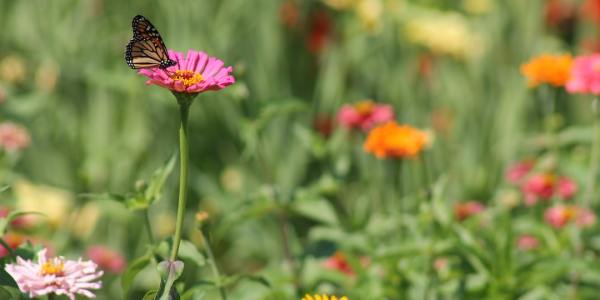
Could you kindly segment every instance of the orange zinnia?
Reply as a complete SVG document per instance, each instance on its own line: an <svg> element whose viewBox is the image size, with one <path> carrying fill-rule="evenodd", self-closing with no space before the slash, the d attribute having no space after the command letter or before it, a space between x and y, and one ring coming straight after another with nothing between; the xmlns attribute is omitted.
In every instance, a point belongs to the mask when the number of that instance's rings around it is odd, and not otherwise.
<svg viewBox="0 0 600 300"><path fill-rule="evenodd" d="M521 66L521 73L528 78L530 88L531 87L535 87L541 84L546 83L557 87L564 86L570 77L572 62L572 58L570 54L560 55L551 55L545 54L536 57Z"/></svg>
<svg viewBox="0 0 600 300"><path fill-rule="evenodd" d="M427 136L425 132L407 125L399 125L394 121L390 121L371 130L363 147L366 152L372 153L379 158L388 158L386 157L398 158L413 157L420 153L427 143Z"/></svg>

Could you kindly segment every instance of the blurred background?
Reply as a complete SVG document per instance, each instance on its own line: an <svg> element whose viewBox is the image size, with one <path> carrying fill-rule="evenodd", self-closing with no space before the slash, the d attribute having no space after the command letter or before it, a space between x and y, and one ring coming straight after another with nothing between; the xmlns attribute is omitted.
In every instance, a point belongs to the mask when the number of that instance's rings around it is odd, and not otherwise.
<svg viewBox="0 0 600 300"><path fill-rule="evenodd" d="M17 144L13 149L5 148L0 159L1 205L6 212L16 209L42 211L47 217L33 217L4 236L18 246L23 240L50 246L56 254L83 258L92 245L106 247L126 261L105 276L99 299L139 299L160 280L151 265L140 268L124 292L122 273L146 252L149 239L143 232L144 212L124 202L144 188L177 150L178 112L174 97L165 89L144 84L146 79L127 67L122 54L131 35L131 18L140 13L158 28L169 50L201 50L233 66L236 83L223 91L200 94L193 105L190 118L190 192L185 235L202 253L203 246L193 216L200 210L210 215L205 227L223 273L233 276L227 286L231 299L297 299L304 293L322 291L347 295L353 299L594 299L600 289L599 236L590 231L557 231L545 225L540 212L518 206L520 190L505 183L504 170L514 161L533 158L583 184L589 165L592 115L587 97L569 96L562 90L548 90L557 101L554 113L546 114L543 90L530 90L520 71L521 64L540 53L592 53L600 48L600 1L536 0L268 0L140 1L92 0L24 1L0 0L0 127L9 124L3 136ZM433 140L423 159L403 162L401 167L362 152L363 134L340 128L335 115L342 105L368 99L393 106L398 121L426 130ZM168 238L174 230L177 190L177 166L147 212L157 240ZM186 263L185 288L198 287L187 299L216 299L215 289L201 284L212 277L207 266ZM390 187L389 177L399 178L407 206L401 215L387 212L380 195ZM453 203L475 199L487 208L483 219L468 223L455 221ZM524 230L535 232L543 244L535 253L522 254L514 247L513 238ZM352 276L322 267L324 261L341 252L352 268ZM433 187L427 202L419 194L421 176L429 176ZM559 151L549 153L549 138L560 136Z"/></svg>

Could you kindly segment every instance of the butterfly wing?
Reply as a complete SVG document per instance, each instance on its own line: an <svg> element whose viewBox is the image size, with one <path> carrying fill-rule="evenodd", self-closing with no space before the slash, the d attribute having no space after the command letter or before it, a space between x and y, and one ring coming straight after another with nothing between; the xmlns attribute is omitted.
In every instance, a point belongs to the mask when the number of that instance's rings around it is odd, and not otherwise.
<svg viewBox="0 0 600 300"><path fill-rule="evenodd" d="M168 57L167 49L159 33L156 29L145 17L139 15L134 17L132 23L133 33L133 37L127 45L125 53L125 59L128 66L134 69L158 67L164 69L177 63Z"/></svg>

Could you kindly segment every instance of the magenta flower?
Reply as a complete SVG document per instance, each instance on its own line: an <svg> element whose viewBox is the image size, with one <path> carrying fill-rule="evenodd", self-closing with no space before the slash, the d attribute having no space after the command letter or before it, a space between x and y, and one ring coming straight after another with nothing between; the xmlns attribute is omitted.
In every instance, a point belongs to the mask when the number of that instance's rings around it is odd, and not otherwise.
<svg viewBox="0 0 600 300"><path fill-rule="evenodd" d="M125 269L126 265L125 259L121 253L100 245L88 247L87 253L87 257L91 259L95 263L103 270L113 273L119 274Z"/></svg>
<svg viewBox="0 0 600 300"><path fill-rule="evenodd" d="M525 251L527 251L536 249L539 245L539 240L535 236L527 234L522 234L524 235L519 236L517 240L517 245L518 249Z"/></svg>
<svg viewBox="0 0 600 300"><path fill-rule="evenodd" d="M508 168L505 175L507 181L513 184L517 184L521 182L524 177L532 170L535 164L534 160L524 160L515 163Z"/></svg>
<svg viewBox="0 0 600 300"><path fill-rule="evenodd" d="M572 180L569 178L565 177L561 177L558 181L556 188L556 192L560 198L564 199L568 199L572 198L575 194L577 192L578 188L577 184Z"/></svg>
<svg viewBox="0 0 600 300"><path fill-rule="evenodd" d="M72 300L76 300L76 294L80 294L89 298L93 298L96 296L89 290L101 288L101 283L98 279L102 276L103 272L97 270L97 265L90 261L81 261L65 260L63 257L47 258L46 254L47 250L43 249L38 254L38 263L18 257L16 263L6 265L5 269L13 278L22 292L27 294L31 297L43 296L48 294L65 295Z"/></svg>
<svg viewBox="0 0 600 300"><path fill-rule="evenodd" d="M594 213L591 210L583 208L579 208L575 221L575 223L578 227L582 228L586 228L591 226L595 224L596 222L596 217Z"/></svg>
<svg viewBox="0 0 600 300"><path fill-rule="evenodd" d="M5 122L0 125L0 146L9 152L13 152L17 151L22 150L27 147L30 143L30 136L26 128L11 122Z"/></svg>
<svg viewBox="0 0 600 300"><path fill-rule="evenodd" d="M553 196L555 187L556 177L555 175L548 173L543 173L539 174L536 174L527 179L527 180L522 186L522 191L525 197L525 204L529 206L536 204L539 199L545 200L549 200Z"/></svg>
<svg viewBox="0 0 600 300"><path fill-rule="evenodd" d="M144 69L140 69L139 73L148 77L147 84L155 84L179 93L195 94L212 90L220 90L234 83L236 79L230 74L233 70L231 66L224 67L224 62L203 52L190 49L184 59L183 53L171 50L168 51L169 58L177 62L176 65L169 67L165 70L158 68Z"/></svg>
<svg viewBox="0 0 600 300"><path fill-rule="evenodd" d="M576 57L573 63L570 80L566 83L566 90L570 93L576 93L600 95L600 54L592 54L594 55Z"/></svg>
<svg viewBox="0 0 600 300"><path fill-rule="evenodd" d="M364 131L368 131L376 125L389 121L395 118L393 109L390 105L376 104L370 100L365 100L352 105L344 105L339 111L337 115L338 122L343 126L349 129L360 129Z"/></svg>

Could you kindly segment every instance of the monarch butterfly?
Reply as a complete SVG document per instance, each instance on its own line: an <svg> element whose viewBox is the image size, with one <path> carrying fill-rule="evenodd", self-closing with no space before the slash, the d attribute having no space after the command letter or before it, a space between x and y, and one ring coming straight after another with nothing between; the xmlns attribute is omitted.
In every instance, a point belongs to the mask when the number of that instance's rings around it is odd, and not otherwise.
<svg viewBox="0 0 600 300"><path fill-rule="evenodd" d="M161 36L156 28L144 17L140 15L138 15L133 18L132 22L133 36L127 45L125 53L125 60L129 67L133 69L150 68L157 67L163 69L165 69L178 63L177 62L169 58L167 50Z"/></svg>

